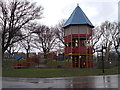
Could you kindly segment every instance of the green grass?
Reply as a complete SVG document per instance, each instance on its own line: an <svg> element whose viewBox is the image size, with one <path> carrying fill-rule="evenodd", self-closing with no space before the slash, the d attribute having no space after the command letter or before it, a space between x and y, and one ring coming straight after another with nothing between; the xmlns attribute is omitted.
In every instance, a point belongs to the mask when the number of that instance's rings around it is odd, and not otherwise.
<svg viewBox="0 0 120 90"><path fill-rule="evenodd" d="M58 66L65 67L65 62L64 61L60 61L52 60L53 61L48 60L46 64L48 67L52 67L56 68Z"/></svg>
<svg viewBox="0 0 120 90"><path fill-rule="evenodd" d="M67 77L80 76L84 76L99 75L103 75L103 74L101 69L42 69L34 68L30 68L28 69L10 69L12 70L8 69L3 69L3 73L2 73L4 77L25 77L38 78L42 78L57 77ZM105 75L118 74L118 69L119 68L115 67L110 69L105 69L105 73L104 73Z"/></svg>
<svg viewBox="0 0 120 90"><path fill-rule="evenodd" d="M5 63L5 65L3 69L2 74L3 77L25 77L38 78L42 78L57 77L67 77L80 76L84 76L99 75L103 75L102 70L103 69L79 69L81 68L77 69L68 68L70 69L65 68L67 69L63 68L46 68L42 69L38 68L34 68L20 69L13 69L12 64L13 60L6 60ZM108 75L118 74L118 67L116 66L114 67L112 67L108 69L105 69L105 73L103 74ZM57 61L57 63L54 59L54 62L48 62L47 65L57 67L59 65L64 66L64 64L65 66L64 61ZM23 61L25 60L21 60L21 62Z"/></svg>

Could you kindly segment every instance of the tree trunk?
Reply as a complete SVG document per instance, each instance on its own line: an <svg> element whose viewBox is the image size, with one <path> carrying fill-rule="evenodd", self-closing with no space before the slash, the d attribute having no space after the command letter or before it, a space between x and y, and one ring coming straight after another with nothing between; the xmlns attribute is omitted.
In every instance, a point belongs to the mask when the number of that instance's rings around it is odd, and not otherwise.
<svg viewBox="0 0 120 90"><path fill-rule="evenodd" d="M44 58L47 59L47 55L45 51Z"/></svg>
<svg viewBox="0 0 120 90"><path fill-rule="evenodd" d="M43 49L44 53L44 59L47 59L48 57L48 51L45 49Z"/></svg>
<svg viewBox="0 0 120 90"><path fill-rule="evenodd" d="M26 49L26 56L27 54L26 58L29 58L29 51L30 50Z"/></svg>

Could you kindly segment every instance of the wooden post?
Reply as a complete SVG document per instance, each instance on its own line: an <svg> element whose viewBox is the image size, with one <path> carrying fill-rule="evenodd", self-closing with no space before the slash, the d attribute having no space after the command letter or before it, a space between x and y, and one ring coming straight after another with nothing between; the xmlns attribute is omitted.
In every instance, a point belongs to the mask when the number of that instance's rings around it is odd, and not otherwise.
<svg viewBox="0 0 120 90"><path fill-rule="evenodd" d="M70 26L71 38L71 58L72 56L72 26Z"/></svg>
<svg viewBox="0 0 120 90"><path fill-rule="evenodd" d="M86 39L86 42L85 43L86 45L85 45L85 48L86 49L85 52L86 52L86 55L85 55L85 64L86 64L86 68L87 68L87 30L86 30L86 37L85 38ZM87 28L88 29L88 28Z"/></svg>
<svg viewBox="0 0 120 90"><path fill-rule="evenodd" d="M79 52L78 65L79 69L80 67L80 37L79 39L80 35L79 37L80 33L80 26L78 26L78 44Z"/></svg>
<svg viewBox="0 0 120 90"><path fill-rule="evenodd" d="M86 56L87 65L87 69L88 67L89 57L88 59L89 56L90 55ZM89 28L87 26L87 31L86 36L88 34ZM90 47L88 45L86 51L87 55L88 54L87 50L88 51L87 49ZM87 39L88 42L88 37L86 37Z"/></svg>

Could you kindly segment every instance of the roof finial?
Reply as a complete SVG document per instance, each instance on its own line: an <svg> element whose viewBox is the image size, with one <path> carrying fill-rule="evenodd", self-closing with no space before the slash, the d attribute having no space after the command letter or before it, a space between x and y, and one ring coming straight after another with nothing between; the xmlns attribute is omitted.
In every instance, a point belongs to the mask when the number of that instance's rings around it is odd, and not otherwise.
<svg viewBox="0 0 120 90"><path fill-rule="evenodd" d="M77 6L79 6L79 3L77 3Z"/></svg>

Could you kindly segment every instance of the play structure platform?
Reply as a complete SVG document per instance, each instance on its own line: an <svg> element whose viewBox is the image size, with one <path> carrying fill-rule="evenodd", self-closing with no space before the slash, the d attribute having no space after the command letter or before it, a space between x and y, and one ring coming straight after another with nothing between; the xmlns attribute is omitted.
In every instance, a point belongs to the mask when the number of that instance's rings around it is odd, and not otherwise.
<svg viewBox="0 0 120 90"><path fill-rule="evenodd" d="M28 68L32 66L32 63L39 63L39 59L35 57L32 57L28 58L24 61L20 61L20 59L23 57L19 55L15 55L14 57L16 61L13 62L13 68L17 69L18 68Z"/></svg>

